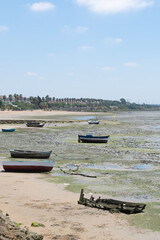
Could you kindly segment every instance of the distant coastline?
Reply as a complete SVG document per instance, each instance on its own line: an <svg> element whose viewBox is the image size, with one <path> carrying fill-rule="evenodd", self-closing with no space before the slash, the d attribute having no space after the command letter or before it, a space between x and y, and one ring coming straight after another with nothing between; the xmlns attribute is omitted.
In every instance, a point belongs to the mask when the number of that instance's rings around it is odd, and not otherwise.
<svg viewBox="0 0 160 240"><path fill-rule="evenodd" d="M16 94L12 95L11 94L7 97L6 95L1 95L0 98L0 109L3 110L11 110L15 111L30 110L49 110L79 112L97 112L120 111L148 111L148 110L152 111L154 110L159 111L160 109L160 105L158 104L147 104L143 103L143 104L132 103L122 98L118 101L119 100L109 100L89 98L59 98L51 97L48 95L45 97L38 97L40 96L34 97L33 96L27 97L23 97L21 93L20 95Z"/></svg>

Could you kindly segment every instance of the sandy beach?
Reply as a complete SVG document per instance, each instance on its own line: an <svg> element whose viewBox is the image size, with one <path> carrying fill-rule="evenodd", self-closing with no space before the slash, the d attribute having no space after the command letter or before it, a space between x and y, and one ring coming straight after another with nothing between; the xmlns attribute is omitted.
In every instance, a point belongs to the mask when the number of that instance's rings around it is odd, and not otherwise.
<svg viewBox="0 0 160 240"><path fill-rule="evenodd" d="M0 186L1 190L0 201L0 207L4 214L8 213L11 219L16 222L21 224L22 227L27 226L31 230L41 234L44 236L44 240L49 240L53 239L64 240L78 239L85 240L93 239L100 240L120 240L124 239L133 240L137 239L142 240L158 240L160 236L159 233L144 230L129 226L123 214L112 214L106 211L88 208L77 204L77 200L79 199L79 195L64 190L64 185L51 183L47 182L46 177L41 174L8 173L4 172L0 172ZM44 224L46 227L31 228L31 222L38 222Z"/></svg>
<svg viewBox="0 0 160 240"><path fill-rule="evenodd" d="M57 184L49 181L49 175L44 174L10 173L4 172L1 165L3 159L3 155L0 159L0 208L4 214L9 214L10 219L15 222L21 223L21 227L27 226L30 230L43 235L45 240L57 239L60 240L108 240L160 240L160 233L147 230L134 226L129 225L128 220L129 215L121 214L112 214L107 211L89 208L78 204L79 194L70 192L65 189L66 183L61 183ZM0 119L8 119L10 118L15 119L15 117L22 118L24 113L28 116L32 116L33 112L28 111L24 112L0 112ZM40 115L49 114L56 115L60 114L65 115L73 113L61 112L51 112L37 111L33 114L40 116ZM45 227L36 227L38 228L31 227L32 222L38 222L45 225ZM74 115L80 115L83 113L76 113L74 112Z"/></svg>
<svg viewBox="0 0 160 240"><path fill-rule="evenodd" d="M75 115L79 116L84 115L84 112L79 112L57 111L50 111L36 110L32 111L28 110L24 111L10 111L4 110L6 111L0 111L0 119L24 119L25 117L29 117L34 118L34 116L40 117L51 116L68 116ZM91 114L90 112L86 112L85 115L94 115L93 112Z"/></svg>

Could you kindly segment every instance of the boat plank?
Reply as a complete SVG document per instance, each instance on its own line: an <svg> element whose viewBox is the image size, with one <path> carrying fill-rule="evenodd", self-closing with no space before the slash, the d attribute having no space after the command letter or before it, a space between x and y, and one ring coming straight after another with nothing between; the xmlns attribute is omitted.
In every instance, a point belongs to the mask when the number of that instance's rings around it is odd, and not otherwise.
<svg viewBox="0 0 160 240"><path fill-rule="evenodd" d="M128 202L111 199L101 199L100 197L95 200L93 196L92 195L90 199L84 197L84 191L85 190L81 189L80 197L78 203L86 206L97 208L105 210L108 210L112 212L120 212L128 214L138 213L143 211L145 209L146 205L147 204L141 203Z"/></svg>

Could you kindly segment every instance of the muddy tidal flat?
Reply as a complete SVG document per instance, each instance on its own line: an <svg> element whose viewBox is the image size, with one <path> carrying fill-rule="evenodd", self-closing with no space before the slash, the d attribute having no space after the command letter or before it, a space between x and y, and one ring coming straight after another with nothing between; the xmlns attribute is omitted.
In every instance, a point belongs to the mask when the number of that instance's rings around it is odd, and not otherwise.
<svg viewBox="0 0 160 240"><path fill-rule="evenodd" d="M26 119L45 120L47 124L42 128L29 128L24 124L1 125L0 128L13 127L17 130L11 133L0 132L0 137L1 141L0 148L0 165L3 160L18 160L16 159L11 159L9 152L12 149L41 150L44 151L53 150L49 160L54 161L54 169L48 174L42 174L42 180L62 186L69 192L78 194L82 188L85 189L85 194L88 196L92 195L128 201L147 203L147 206L143 213L139 214L122 216L129 225L153 232L160 233L160 136L160 112L147 112L131 112L109 113L98 113L97 117L100 121L100 125L89 125L87 121L95 117L93 113L82 113L77 115L73 113L69 114L52 114L52 112L38 115L33 112L32 114L23 116L23 111L17 119ZM85 134L100 135L110 135L108 143L102 144L78 143L78 134L87 135ZM96 176L98 178L90 178L66 174L60 170L60 168L67 172L77 171L84 174Z"/></svg>

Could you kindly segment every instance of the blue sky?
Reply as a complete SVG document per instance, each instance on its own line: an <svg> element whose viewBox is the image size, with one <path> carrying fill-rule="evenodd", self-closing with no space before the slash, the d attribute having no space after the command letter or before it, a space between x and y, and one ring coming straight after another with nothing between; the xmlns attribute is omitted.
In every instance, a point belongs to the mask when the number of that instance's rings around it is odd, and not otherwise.
<svg viewBox="0 0 160 240"><path fill-rule="evenodd" d="M26 96L46 96L47 94L53 97L73 97L78 98L82 97L118 100L123 97L131 102L142 103L160 103L160 46L160 2L155 0L51 0L45 1L23 0L0 0L0 95L5 95L17 93Z"/></svg>

